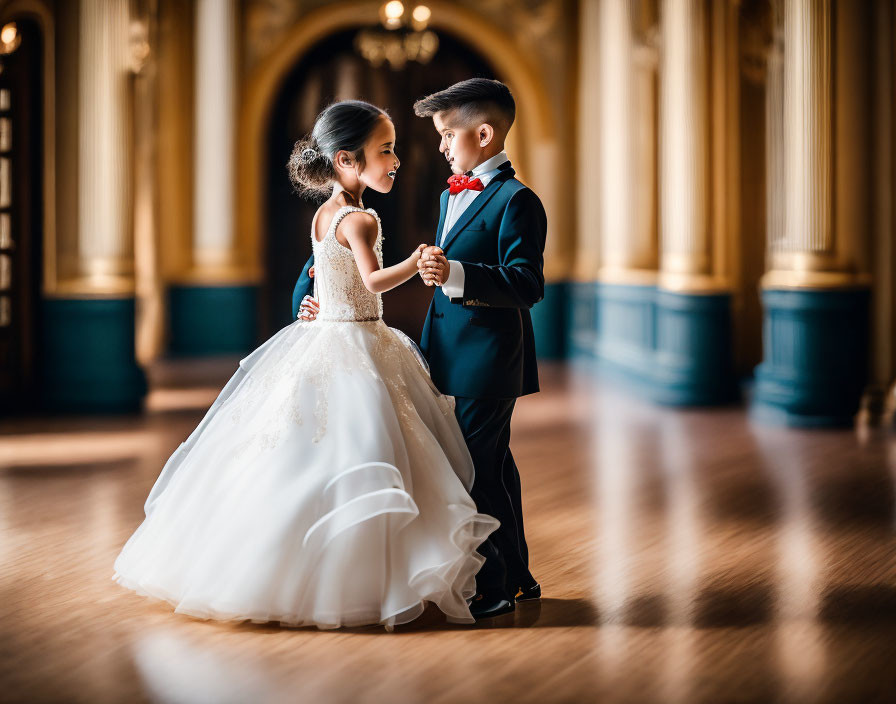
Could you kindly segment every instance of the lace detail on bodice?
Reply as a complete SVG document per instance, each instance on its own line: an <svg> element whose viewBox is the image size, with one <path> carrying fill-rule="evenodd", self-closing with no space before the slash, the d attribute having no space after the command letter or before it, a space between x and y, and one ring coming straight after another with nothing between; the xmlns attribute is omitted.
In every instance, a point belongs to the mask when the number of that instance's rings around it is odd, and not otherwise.
<svg viewBox="0 0 896 704"><path fill-rule="evenodd" d="M354 321L375 320L381 318L383 309L381 295L372 293L365 287L351 250L339 243L335 234L338 225L345 216L353 212L366 212L376 217L378 230L374 249L380 268L383 264L382 249L382 226L377 214L372 208L364 209L352 206L344 206L337 211L323 239L316 241L313 221L311 235L315 269L314 284L314 294L321 307L317 320L342 321Z"/></svg>

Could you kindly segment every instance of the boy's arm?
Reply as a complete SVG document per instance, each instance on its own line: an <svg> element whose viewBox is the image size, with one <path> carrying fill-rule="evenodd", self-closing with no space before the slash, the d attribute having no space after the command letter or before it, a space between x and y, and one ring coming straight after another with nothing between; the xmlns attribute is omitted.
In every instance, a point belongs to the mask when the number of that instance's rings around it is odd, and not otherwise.
<svg viewBox="0 0 896 704"><path fill-rule="evenodd" d="M462 295L451 299L452 303L464 303L474 300L491 307L520 308L530 308L544 297L543 255L547 227L545 211L538 197L530 189L521 189L510 198L501 222L498 237L500 264L494 265L462 261Z"/></svg>
<svg viewBox="0 0 896 704"><path fill-rule="evenodd" d="M314 257L313 253L306 263L296 283L292 297L292 319L295 320L298 314L303 298L307 295L313 295L314 284L313 280L309 275L309 270L314 264Z"/></svg>

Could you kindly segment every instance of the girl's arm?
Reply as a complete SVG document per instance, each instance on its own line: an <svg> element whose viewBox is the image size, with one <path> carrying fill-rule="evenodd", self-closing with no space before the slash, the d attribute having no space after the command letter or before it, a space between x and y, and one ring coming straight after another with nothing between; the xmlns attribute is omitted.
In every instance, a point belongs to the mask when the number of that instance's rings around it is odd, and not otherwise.
<svg viewBox="0 0 896 704"><path fill-rule="evenodd" d="M405 260L393 266L381 269L373 248L377 238L378 230L376 219L368 213L351 213L344 217L337 228L337 241L340 233L345 237L353 254L365 287L373 293L381 293L392 289L405 282L417 274L417 263L426 245L422 244Z"/></svg>

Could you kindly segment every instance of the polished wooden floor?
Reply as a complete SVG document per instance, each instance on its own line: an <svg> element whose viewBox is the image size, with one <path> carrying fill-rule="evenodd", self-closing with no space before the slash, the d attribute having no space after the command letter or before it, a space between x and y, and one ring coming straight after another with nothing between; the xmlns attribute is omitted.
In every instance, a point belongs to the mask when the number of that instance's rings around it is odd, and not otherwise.
<svg viewBox="0 0 896 704"><path fill-rule="evenodd" d="M205 622L171 614L167 606L140 598L111 582L113 559L142 518L143 500L167 457L195 426L234 366L229 362L208 367L155 369L148 413L138 417L7 420L0 424L0 700L12 702L452 702L500 704L504 702L896 702L896 431L796 431L751 424L742 409L677 410L654 407L601 382L582 369L544 366L544 392L521 400L514 418L512 445L520 467L533 572L543 583L545 599L496 624L447 626L434 610L391 634L375 627L336 632Z"/></svg>

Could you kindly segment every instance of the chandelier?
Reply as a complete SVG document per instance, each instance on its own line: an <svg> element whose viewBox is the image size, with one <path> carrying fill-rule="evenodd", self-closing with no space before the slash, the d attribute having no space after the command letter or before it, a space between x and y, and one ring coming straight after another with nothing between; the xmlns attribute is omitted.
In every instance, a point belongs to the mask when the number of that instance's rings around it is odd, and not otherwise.
<svg viewBox="0 0 896 704"><path fill-rule="evenodd" d="M15 22L11 22L4 25L0 31L0 54L9 54L15 51L21 43L22 39L19 33Z"/></svg>
<svg viewBox="0 0 896 704"><path fill-rule="evenodd" d="M362 29L356 36L354 44L356 51L372 65L379 68L386 61L393 70L402 69L409 60L426 65L438 50L439 42L437 35L427 27L432 12L426 5L416 5L411 12L407 12L403 3L399 0L392 0L381 5L379 12L381 27Z"/></svg>

